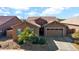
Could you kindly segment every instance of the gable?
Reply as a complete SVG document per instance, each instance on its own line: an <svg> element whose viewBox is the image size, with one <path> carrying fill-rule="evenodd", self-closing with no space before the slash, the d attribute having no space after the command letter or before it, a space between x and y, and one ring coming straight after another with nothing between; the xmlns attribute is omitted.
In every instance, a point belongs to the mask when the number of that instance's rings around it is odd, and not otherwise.
<svg viewBox="0 0 79 59"><path fill-rule="evenodd" d="M40 17L29 17L27 18L27 22L28 22L37 26L42 27L39 25L43 25L48 24L55 21L59 21L58 20L57 18L52 16L53 17L47 16L42 16Z"/></svg>
<svg viewBox="0 0 79 59"><path fill-rule="evenodd" d="M47 27L60 27L58 26L63 27L68 27L66 25L57 21L52 22L51 23L44 25Z"/></svg>
<svg viewBox="0 0 79 59"><path fill-rule="evenodd" d="M35 20L36 25L37 24L41 26L48 23L47 20L43 19L41 17Z"/></svg>
<svg viewBox="0 0 79 59"><path fill-rule="evenodd" d="M28 22L26 22L26 27L32 27L30 28L34 27L36 28L39 27L35 25Z"/></svg>

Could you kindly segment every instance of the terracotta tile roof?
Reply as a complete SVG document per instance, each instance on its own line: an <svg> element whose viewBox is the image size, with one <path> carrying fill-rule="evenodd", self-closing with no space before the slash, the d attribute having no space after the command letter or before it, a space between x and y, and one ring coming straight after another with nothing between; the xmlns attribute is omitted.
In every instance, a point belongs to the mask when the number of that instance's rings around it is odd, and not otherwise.
<svg viewBox="0 0 79 59"><path fill-rule="evenodd" d="M71 24L75 25L79 25L79 16L75 16L75 17L68 18L67 20L61 21L61 23Z"/></svg>
<svg viewBox="0 0 79 59"><path fill-rule="evenodd" d="M41 18L47 21L47 23L50 23L54 21L58 21L59 20L55 17L51 16L44 16L38 17L32 16L34 17L28 17L26 21L35 25L39 27L41 26L39 25L34 21L37 19Z"/></svg>

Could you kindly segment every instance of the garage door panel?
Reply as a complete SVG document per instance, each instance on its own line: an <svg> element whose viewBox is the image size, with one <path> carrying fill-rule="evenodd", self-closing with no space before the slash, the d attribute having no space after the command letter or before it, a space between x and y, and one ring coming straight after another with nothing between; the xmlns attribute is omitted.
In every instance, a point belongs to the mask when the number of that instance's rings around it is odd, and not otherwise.
<svg viewBox="0 0 79 59"><path fill-rule="evenodd" d="M63 29L47 29L47 36L63 36Z"/></svg>

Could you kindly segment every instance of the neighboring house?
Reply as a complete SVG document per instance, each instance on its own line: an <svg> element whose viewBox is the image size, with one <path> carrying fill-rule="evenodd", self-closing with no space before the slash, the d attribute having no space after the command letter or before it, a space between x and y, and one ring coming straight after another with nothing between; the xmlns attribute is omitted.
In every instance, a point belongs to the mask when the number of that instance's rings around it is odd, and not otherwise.
<svg viewBox="0 0 79 59"><path fill-rule="evenodd" d="M66 24L69 28L71 32L75 32L79 31L79 16L75 16L75 17L70 18L66 20L60 22Z"/></svg>
<svg viewBox="0 0 79 59"><path fill-rule="evenodd" d="M20 31L20 32L26 27L25 22L20 22L22 23L11 26L12 30L12 34L11 35L13 39L17 39L19 37L17 35L19 34L16 32Z"/></svg>
<svg viewBox="0 0 79 59"><path fill-rule="evenodd" d="M39 29L36 25L30 23L25 20L25 21L22 22L22 23L11 26L12 30L12 38L15 40L17 40L18 36L19 33L17 32L21 32L27 27L32 28L30 29L34 29L34 31L36 34ZM38 30L37 31L37 29L38 29Z"/></svg>
<svg viewBox="0 0 79 59"><path fill-rule="evenodd" d="M3 34L7 34L7 31L12 29L11 26L13 26L13 25L21 23L21 19L20 21L16 16L0 16L0 33L1 37Z"/></svg>
<svg viewBox="0 0 79 59"><path fill-rule="evenodd" d="M33 30L35 34L37 34L39 36L54 37L60 37L68 35L67 34L68 27L65 25L61 23L60 22L56 17L52 17L48 16L50 17L46 16L41 16L43 17L28 17L27 20L22 23L21 24L12 26L15 30L15 34L17 30L17 29L21 29L22 30L26 27L32 28L30 29ZM15 36L14 38L16 38Z"/></svg>

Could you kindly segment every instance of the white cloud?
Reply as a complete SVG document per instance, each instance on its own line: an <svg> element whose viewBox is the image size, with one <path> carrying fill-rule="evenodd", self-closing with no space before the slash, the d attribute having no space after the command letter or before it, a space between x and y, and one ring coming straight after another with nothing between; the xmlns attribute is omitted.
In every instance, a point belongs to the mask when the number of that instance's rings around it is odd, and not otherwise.
<svg viewBox="0 0 79 59"><path fill-rule="evenodd" d="M6 11L8 12L3 12L6 14L10 14L10 12Z"/></svg>
<svg viewBox="0 0 79 59"><path fill-rule="evenodd" d="M3 12L0 8L0 13L2 13Z"/></svg>
<svg viewBox="0 0 79 59"><path fill-rule="evenodd" d="M78 6L79 8L79 1L77 0L0 0L0 7L10 7L15 8L19 9L17 8L22 9L28 9L28 7L34 7L32 6L37 7L73 7Z"/></svg>
<svg viewBox="0 0 79 59"><path fill-rule="evenodd" d="M25 0L2 0L4 1L0 0L0 7L8 7L18 9L29 9L29 7L27 7L27 1Z"/></svg>
<svg viewBox="0 0 79 59"><path fill-rule="evenodd" d="M3 16L8 16L8 14L4 14Z"/></svg>
<svg viewBox="0 0 79 59"><path fill-rule="evenodd" d="M16 16L20 19L23 19L23 17L19 15Z"/></svg>
<svg viewBox="0 0 79 59"><path fill-rule="evenodd" d="M19 10L17 10L16 9L15 14L19 14L23 12Z"/></svg>
<svg viewBox="0 0 79 59"><path fill-rule="evenodd" d="M4 11L0 9L0 13L3 14L7 14L7 15L11 13L8 11Z"/></svg>
<svg viewBox="0 0 79 59"><path fill-rule="evenodd" d="M41 15L51 15L60 13L66 8L61 7L63 8L59 8L53 7L55 8L51 7L53 8L47 8L47 9L43 11Z"/></svg>
<svg viewBox="0 0 79 59"><path fill-rule="evenodd" d="M34 11L32 11L28 13L28 16L36 16L38 13Z"/></svg>
<svg viewBox="0 0 79 59"><path fill-rule="evenodd" d="M72 16L79 16L79 13L75 14Z"/></svg>

